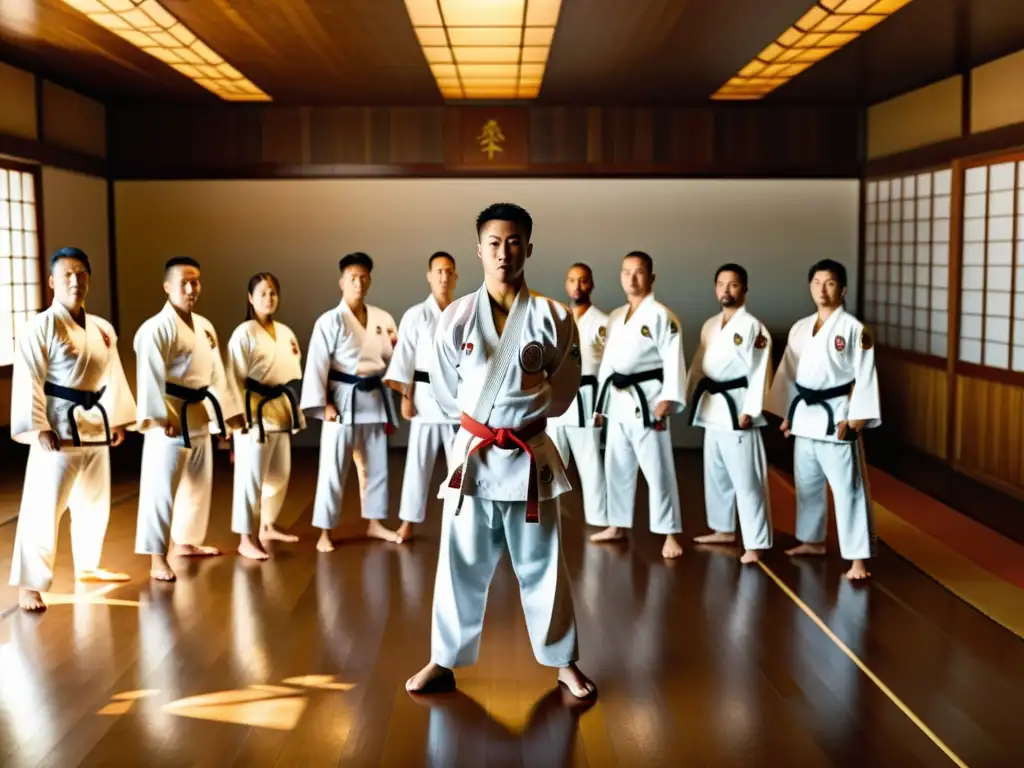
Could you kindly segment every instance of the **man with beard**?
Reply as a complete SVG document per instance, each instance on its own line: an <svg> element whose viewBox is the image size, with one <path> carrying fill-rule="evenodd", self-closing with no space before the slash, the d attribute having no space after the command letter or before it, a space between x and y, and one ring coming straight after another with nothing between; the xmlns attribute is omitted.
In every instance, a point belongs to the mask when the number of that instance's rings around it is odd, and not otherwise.
<svg viewBox="0 0 1024 768"><path fill-rule="evenodd" d="M759 551L772 547L772 529L767 483L767 465L760 428L766 424L762 411L767 393L771 353L771 341L766 329L745 307L748 285L747 271L741 266L729 263L718 268L715 277L715 290L722 312L708 320L702 328L699 347L691 364L688 384L689 424L704 428L704 484L707 522L714 533L694 539L698 543L735 543L735 510L738 514L745 552L741 560L745 565L760 560Z"/></svg>
<svg viewBox="0 0 1024 768"><path fill-rule="evenodd" d="M569 305L578 329L582 372L579 391L574 402L564 414L549 419L547 430L559 453L564 464L568 466L570 453L574 456L581 482L585 520L591 526L608 527L608 521L604 470L600 452L601 429L594 422L594 409L597 393L597 376L604 349L608 316L592 304L590 298L594 287L593 272L587 264L577 263L570 267L566 280L566 289L569 299Z"/></svg>

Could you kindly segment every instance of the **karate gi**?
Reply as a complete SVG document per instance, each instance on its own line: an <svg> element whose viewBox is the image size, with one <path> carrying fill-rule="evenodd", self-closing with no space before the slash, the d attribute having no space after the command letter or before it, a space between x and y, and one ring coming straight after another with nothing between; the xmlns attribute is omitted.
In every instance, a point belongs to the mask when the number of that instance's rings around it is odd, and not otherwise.
<svg viewBox="0 0 1024 768"><path fill-rule="evenodd" d="M180 545L202 546L209 523L213 471L211 433L227 436L225 423L243 412L236 391L226 377L215 329L207 319L193 312L191 329L169 301L158 314L145 321L133 339L137 360L138 429L144 433L136 544L137 554L167 555L171 540ZM165 435L161 419L180 429L176 438Z"/></svg>
<svg viewBox="0 0 1024 768"><path fill-rule="evenodd" d="M677 317L651 294L645 297L626 322L627 305L614 310L608 320L606 344L598 376L600 385L597 409L607 420L605 455L609 524L617 527L632 528L638 466L649 486L649 529L656 534L676 534L682 531L681 510L668 419L655 424L654 411L658 402L672 402L669 414L681 413L685 405L686 372L681 328Z"/></svg>
<svg viewBox="0 0 1024 768"><path fill-rule="evenodd" d="M11 404L11 438L30 447L15 538L10 584L39 592L48 590L52 583L59 523L66 507L70 509L72 552L76 573L98 569L110 511L110 484L109 441L111 428L134 426L135 404L118 355L116 334L108 321L87 313L84 327L78 325L64 306L54 301L50 308L34 316L19 334L13 365ZM40 432L55 431L62 447L56 452L48 452L37 443Z"/></svg>
<svg viewBox="0 0 1024 768"><path fill-rule="evenodd" d="M395 408L389 390L383 386L382 378L393 352L395 324L391 314L367 304L367 325L363 327L345 302L341 301L338 306L321 315L315 323L308 349L300 406L308 418L323 419L325 405L332 403L338 411L339 422L324 422L321 434L318 478L314 502L313 525L324 530L331 530L339 524L342 502L342 494L350 463L354 459L359 481L363 519L386 519L388 511L388 469L387 436L395 427Z"/></svg>
<svg viewBox="0 0 1024 768"><path fill-rule="evenodd" d="M738 513L744 548L750 550L770 549L773 541L767 473L767 464L760 428L767 424L762 411L768 390L771 355L771 337L758 319L741 306L723 327L723 313L713 316L702 327L699 347L690 366L687 390L690 425L704 428L704 481L706 514L709 527L716 532L735 533L734 509ZM752 428L740 429L738 423L744 413L752 418Z"/></svg>
<svg viewBox="0 0 1024 768"><path fill-rule="evenodd" d="M503 550L507 548L520 585L521 600L535 658L546 666L563 667L579 658L569 579L561 553L558 497L570 489L559 454L544 430L546 417L562 414L573 402L579 388L580 356L576 326L568 309L549 299L531 296L525 284L514 302L500 338L494 323L486 286L454 302L442 314L435 337L435 358L430 372L432 389L445 414L462 414L447 478L438 495L445 501L433 605L432 662L450 668L472 664L477 658L489 584Z"/></svg>
<svg viewBox="0 0 1024 768"><path fill-rule="evenodd" d="M790 421L790 432L795 437L794 468L797 502L797 539L807 543L825 542L827 520L826 481L832 489L841 555L847 560L868 559L873 551L872 513L861 441L855 438L839 441L835 427L842 420L865 420L864 428L873 428L881 423L880 404L872 338L861 322L842 307L832 313L815 335L816 313L799 321L790 330L786 350L770 391L769 411Z"/></svg>
<svg viewBox="0 0 1024 768"><path fill-rule="evenodd" d="M384 377L384 381L404 385L414 384L413 399L416 414L411 421L401 496L399 516L401 520L421 524L425 518L428 486L438 452L443 448L446 458L450 460L450 450L457 428L458 420L445 415L438 404L431 389L429 372L434 354L434 336L441 311L436 299L432 296L405 312L399 326L398 341Z"/></svg>
<svg viewBox="0 0 1024 768"><path fill-rule="evenodd" d="M572 406L562 415L548 420L548 434L554 441L564 465L568 467L570 453L575 456L577 469L580 477L585 519L588 525L607 527L608 521L604 466L600 450L601 428L594 425L594 408L596 403L598 382L597 376L603 354L607 329L608 315L591 305L576 322L579 336L582 372L579 391Z"/></svg>
<svg viewBox="0 0 1024 768"><path fill-rule="evenodd" d="M232 509L232 531L249 536L259 531L260 520L268 525L276 522L287 492L291 466L291 437L306 426L305 418L298 405L302 374L300 346L292 330L282 323L274 322L275 339L257 320L249 320L237 327L228 343L228 371L232 384L239 392L243 402L247 432L234 432L234 483Z"/></svg>

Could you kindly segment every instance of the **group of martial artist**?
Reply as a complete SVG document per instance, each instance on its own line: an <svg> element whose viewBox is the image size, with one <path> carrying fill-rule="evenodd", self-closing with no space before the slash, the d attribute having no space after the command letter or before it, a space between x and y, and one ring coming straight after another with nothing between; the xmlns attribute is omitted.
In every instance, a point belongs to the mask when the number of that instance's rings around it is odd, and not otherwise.
<svg viewBox="0 0 1024 768"><path fill-rule="evenodd" d="M366 253L351 253L339 261L341 302L316 319L303 367L300 346L291 329L274 319L282 291L275 275L259 272L249 281L247 316L230 337L223 363L217 332L195 309L201 292L200 265L190 257L173 258L164 267L165 306L136 332L137 403L127 385L111 324L85 311L91 267L83 251L65 247L50 257L53 304L30 321L18 337L12 392L12 438L30 445L11 576L23 608L40 611L52 579L57 527L64 509L70 508L76 576L83 580L125 580L98 565L111 502L109 452L132 429L144 434L135 552L150 556L153 579L175 580L167 555L199 556L220 554L204 543L210 514L213 435L234 440L233 528L243 557L267 559L267 541L296 541L276 523L289 484L291 439L311 418L323 420L313 522L321 531L317 550L332 551L348 468L355 463L368 535L401 544L423 520L434 460L443 449L447 458L441 543L435 587L431 663L406 684L414 692L453 682L452 669L476 660L489 581L506 547L518 578L531 641L540 663L559 668L559 680L575 697L590 697L596 688L575 666L578 651L569 585L561 554L558 497L570 490L566 465L574 455L580 476L586 521L602 528L591 541L620 542L632 524L638 468L649 487L649 529L664 536L663 557L680 556L682 520L668 418L689 408L689 423L704 429L705 498L710 534L697 542L733 542L738 516L747 563L773 545L766 461L760 432L766 411L781 415L784 434L794 436L799 545L790 554L824 553L827 508L825 482L832 486L842 555L853 562L848 577L864 578L873 540L859 431L880 423L871 334L843 307L847 273L829 259L811 266L808 277L817 312L793 325L780 369L772 379L771 335L746 308L748 273L738 264L723 264L713 277L721 312L706 322L687 376L680 320L653 296L654 266L650 255L636 250L623 257L620 278L627 302L607 315L590 303L595 276L585 263L569 268L566 305L528 289L524 269L532 250L532 217L521 207L503 202L480 213L476 229L484 282L475 292L453 300L458 274L453 256L437 251L428 260L429 297L406 312L397 328L391 314L366 302L374 263ZM411 423L397 531L388 530L387 441L400 415Z"/></svg>

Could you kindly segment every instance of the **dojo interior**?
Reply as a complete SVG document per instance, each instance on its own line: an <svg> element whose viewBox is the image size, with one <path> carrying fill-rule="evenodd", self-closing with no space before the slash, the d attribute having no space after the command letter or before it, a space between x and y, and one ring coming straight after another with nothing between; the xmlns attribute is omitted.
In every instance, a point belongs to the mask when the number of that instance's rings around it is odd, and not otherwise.
<svg viewBox="0 0 1024 768"><path fill-rule="evenodd" d="M542 0L210 0L0 0L0 735L0 765L930 765L1011 766L1024 752L1024 450L1024 7L1018 0L735 0L729 2ZM415 541L398 546L363 539L355 475L349 477L339 550L318 555L311 519L319 431L315 422L295 438L292 480L282 519L301 538L258 565L238 558L229 525L232 469L227 451L217 452L209 541L226 555L185 563L174 586L149 582L147 561L133 553L141 445L138 434L112 452L113 497L103 564L132 574L125 585L76 585L64 515L49 611L37 618L17 610L17 590L7 584L28 450L9 439L13 340L24 321L48 305L47 256L61 246L80 246L93 264L88 310L113 322L128 379L134 385L133 333L163 305L162 264L180 254L202 262L202 313L225 339L244 317L248 276L270 270L282 280L281 320L306 344L315 319L338 302L337 259L364 250L375 262L369 301L396 317L427 295L427 256L444 249L457 258L459 296L481 283L473 219L489 202L517 201L535 218L529 288L561 301L569 264L592 265L595 305L607 311L623 303L619 263L634 248L654 257L656 297L680 317L688 364L703 321L717 311L712 282L717 265L735 260L750 271L749 309L769 327L777 362L791 324L815 310L807 292L807 266L825 256L845 263L849 278L846 306L876 332L883 425L864 436L879 549L869 584L847 583L831 523L826 558L795 561L782 553L795 540L791 448L772 419L765 430L776 544L759 566L741 567L734 549L693 545L705 526L699 431L673 419L686 553L668 564L649 530L643 480L629 546L590 545L577 489L563 498L563 546L572 577L583 665L601 693L586 711L567 706L530 651L514 576L506 558L491 587L479 664L460 672L458 693L416 701L401 685L426 659L441 513L435 498ZM406 428L391 439L389 524L396 524ZM500 125L500 151L485 152L487 125Z"/></svg>

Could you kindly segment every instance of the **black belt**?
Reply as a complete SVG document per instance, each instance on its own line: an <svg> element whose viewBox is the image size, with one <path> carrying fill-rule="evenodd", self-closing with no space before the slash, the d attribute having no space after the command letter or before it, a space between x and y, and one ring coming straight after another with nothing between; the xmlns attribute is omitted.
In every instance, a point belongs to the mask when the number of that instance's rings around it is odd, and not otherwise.
<svg viewBox="0 0 1024 768"><path fill-rule="evenodd" d="M298 403L293 387L302 385L298 379L279 385L268 385L250 378L245 379L245 415L247 427L251 429L253 425L251 410L250 392L260 397L257 407L256 423L259 429L259 442L264 443L266 438L263 420L263 409L267 403L282 396L287 397L290 406L292 422L291 429L295 431L300 425Z"/></svg>
<svg viewBox="0 0 1024 768"><path fill-rule="evenodd" d="M605 381L601 388L595 408L596 412L602 412L609 385L621 390L632 387L636 393L642 415L644 428L648 428L652 426L647 400L639 384L652 380L663 381L663 369L660 368L633 374L612 373Z"/></svg>
<svg viewBox="0 0 1024 768"><path fill-rule="evenodd" d="M354 389L351 399L351 423L355 423L356 392L367 392L380 391L383 404L388 424L393 427L397 426L394 421L390 402L384 387L382 378L378 375L362 377L331 369L328 374L328 380L353 385Z"/></svg>
<svg viewBox="0 0 1024 768"><path fill-rule="evenodd" d="M741 377L725 381L717 381L704 376L698 383L694 391L689 419L689 425L693 425L702 397L705 393L713 395L722 394L728 406L732 420L734 430L740 430L738 409L735 402L728 392L749 386L747 377Z"/></svg>
<svg viewBox="0 0 1024 768"><path fill-rule="evenodd" d="M413 380L418 383L430 383L430 377L429 372L420 370L415 370Z"/></svg>
<svg viewBox="0 0 1024 768"><path fill-rule="evenodd" d="M817 390L804 387L799 384L795 384L798 394L791 402L788 412L787 419L792 427L794 415L798 404L802 401L811 406L817 405L822 407L826 410L828 417L828 426L825 435L833 435L835 431L834 411L827 401L838 396L848 395L854 383L852 381L845 384L822 390Z"/></svg>
<svg viewBox="0 0 1024 768"><path fill-rule="evenodd" d="M595 398L595 408L596 406L596 398L598 383L597 377L593 375L583 375L580 380L579 391L575 397L577 409L579 427L592 426L585 423L584 407L582 396L582 391L584 387L590 387Z"/></svg>
<svg viewBox="0 0 1024 768"><path fill-rule="evenodd" d="M75 417L75 410L80 407L85 411L96 407L100 412L103 420L107 445L111 444L111 435L108 415L104 407L99 403L105 391L105 387L97 391L79 390L59 385L46 381L43 388L45 395L67 401L71 403L66 412L69 420L73 443L76 448L82 445Z"/></svg>
<svg viewBox="0 0 1024 768"><path fill-rule="evenodd" d="M221 434L226 437L227 433L220 404L214 395L210 392L208 387L196 388L191 388L168 381L165 386L165 391L167 395L183 401L180 417L181 428L184 447L191 448L190 437L187 418L188 409L190 405L198 404L208 399L213 407L217 423Z"/></svg>

